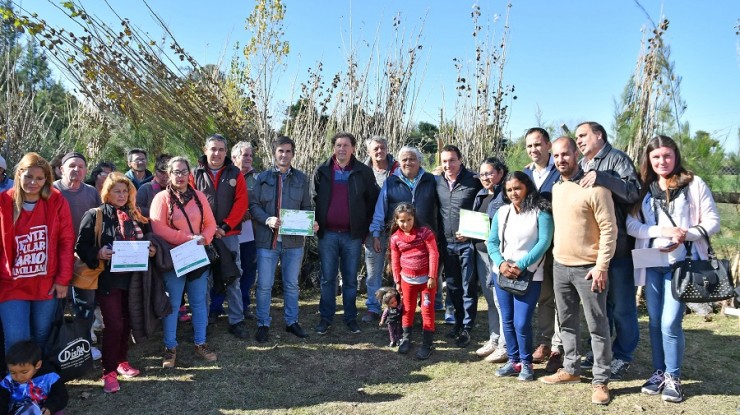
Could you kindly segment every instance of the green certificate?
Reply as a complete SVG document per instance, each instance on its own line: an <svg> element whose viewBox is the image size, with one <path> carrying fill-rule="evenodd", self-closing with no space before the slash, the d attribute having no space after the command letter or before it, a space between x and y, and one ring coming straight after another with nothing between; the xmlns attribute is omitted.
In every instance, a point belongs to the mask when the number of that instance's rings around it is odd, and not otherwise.
<svg viewBox="0 0 740 415"><path fill-rule="evenodd" d="M314 235L313 228L315 217L315 212L311 211L284 209L280 209L280 219L281 225L279 229L279 234L286 235L312 236Z"/></svg>
<svg viewBox="0 0 740 415"><path fill-rule="evenodd" d="M470 238L482 240L487 240L490 232L490 219L487 213L483 212L478 212L470 210L460 209L460 218L458 232L463 236Z"/></svg>

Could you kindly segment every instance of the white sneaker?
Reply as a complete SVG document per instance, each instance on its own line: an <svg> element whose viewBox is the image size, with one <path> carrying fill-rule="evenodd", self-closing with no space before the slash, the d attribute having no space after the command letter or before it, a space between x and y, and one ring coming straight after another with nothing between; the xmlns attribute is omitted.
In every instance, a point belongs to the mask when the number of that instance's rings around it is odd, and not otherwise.
<svg viewBox="0 0 740 415"><path fill-rule="evenodd" d="M496 346L493 342L493 341L489 339L484 345L475 351L475 354L479 356L480 357L485 357L489 355L495 351L496 350Z"/></svg>
<svg viewBox="0 0 740 415"><path fill-rule="evenodd" d="M100 350L96 347L94 346L91 347L91 352L93 360L99 360L102 358L102 354Z"/></svg>
<svg viewBox="0 0 740 415"><path fill-rule="evenodd" d="M505 347L498 347L494 352L487 356L484 360L490 363L503 363L508 361L508 355Z"/></svg>
<svg viewBox="0 0 740 415"><path fill-rule="evenodd" d="M92 326L92 330L97 331L102 331L104 327L102 313L99 307L97 307L94 312L94 314L95 318Z"/></svg>

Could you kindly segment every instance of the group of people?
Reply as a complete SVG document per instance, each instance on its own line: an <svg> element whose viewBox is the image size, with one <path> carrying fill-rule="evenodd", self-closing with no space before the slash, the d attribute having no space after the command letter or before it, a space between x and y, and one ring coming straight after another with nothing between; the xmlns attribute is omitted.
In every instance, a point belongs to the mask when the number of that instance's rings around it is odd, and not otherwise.
<svg viewBox="0 0 740 415"><path fill-rule="evenodd" d="M604 127L589 121L577 126L575 138L561 137L551 141L546 129L532 127L524 138L531 163L514 172L499 158L485 158L475 172L464 165L462 152L452 144L440 148L441 167L434 174L423 169L424 156L416 147L404 146L392 157L383 136L367 139L367 158L363 163L356 158L357 139L344 131L332 137L332 155L309 176L291 165L297 150L292 139L280 136L271 143L272 164L258 174L253 167L253 149L247 141L236 144L228 155L226 138L216 134L207 138L197 166L182 157L159 156L151 173L145 150L135 149L128 153L129 171L120 174L112 164L100 164L85 185L87 159L74 151L60 158L61 179L55 181L51 165L36 153L25 154L15 168L14 181L4 177L1 183L9 189L0 194L1 259L0 264L0 311L6 351L27 340L44 348L59 300L71 296L76 318L90 319L98 305L103 319L102 362L104 392L118 392L120 379L141 373L128 360L128 339L150 336L160 318L163 326L163 367L174 367L181 349L176 338L178 322L192 320L194 355L211 362L219 358L207 341L206 326L227 313L230 333L243 340L249 337L245 319L256 319L255 341L263 344L270 339L272 288L280 262L285 330L301 339L310 336L299 322L299 281L306 237L280 233L282 209L314 211L320 266L319 319L313 331L320 336L330 331L337 309L337 285L340 274L344 324L350 333L360 333L357 308L358 274L364 251L367 297L362 323L388 323L392 344L403 355L412 349L412 329L417 307L421 309L423 338L415 357L427 360L433 351L436 311L444 311L452 329L445 335L461 347L468 347L477 317L479 289L487 303L487 335L476 354L500 365L494 375L528 381L535 379L533 364L547 362L542 382L552 384L580 382L581 369L592 367L592 403L607 404L610 400L608 381L622 378L630 367L639 338L634 286L645 284L654 373L641 388L645 394L661 394L664 401L679 402L684 398L680 382L684 345L681 322L685 306L670 295L671 264L684 258L690 245L696 257L708 256L698 225L711 235L720 230L717 209L705 183L683 167L677 144L667 136L655 136L642 154L639 175L630 157L609 145ZM220 264L178 277L168 250L194 240L219 252ZM146 272L110 272L114 241L149 241L150 266ZM485 213L490 221L489 239L473 239L460 232L461 209ZM91 269L103 264L96 289L71 288L74 254ZM665 266L634 269L630 252L635 247L659 247L665 251ZM586 348L579 337L580 307L585 315L590 337ZM12 370L1 387L18 387L25 379ZM509 281L530 281L522 292L511 292ZM390 269L393 287L382 287L385 267ZM254 285L256 308L251 312L249 295ZM231 279L228 265L235 266L237 276ZM0 159L0 173L5 174L5 161Z"/></svg>

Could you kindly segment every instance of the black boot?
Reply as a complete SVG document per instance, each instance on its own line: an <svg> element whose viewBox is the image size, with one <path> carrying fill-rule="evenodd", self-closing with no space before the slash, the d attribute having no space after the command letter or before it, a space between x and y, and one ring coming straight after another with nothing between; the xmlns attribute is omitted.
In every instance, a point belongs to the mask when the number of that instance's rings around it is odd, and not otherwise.
<svg viewBox="0 0 740 415"><path fill-rule="evenodd" d="M402 354L406 354L410 351L411 347L411 342L410 338L412 330L412 327L403 327L403 331L402 338L399 345L398 353Z"/></svg>
<svg viewBox="0 0 740 415"><path fill-rule="evenodd" d="M429 358L432 352L433 346L432 347L433 341L434 331L423 330L423 341L422 346L418 349L416 354L416 358L420 360L425 360Z"/></svg>

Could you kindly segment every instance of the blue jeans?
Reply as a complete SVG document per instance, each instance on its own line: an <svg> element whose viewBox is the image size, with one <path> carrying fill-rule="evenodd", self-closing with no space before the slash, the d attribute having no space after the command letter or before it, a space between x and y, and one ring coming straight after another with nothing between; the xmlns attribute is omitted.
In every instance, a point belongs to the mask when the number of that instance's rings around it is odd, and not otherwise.
<svg viewBox="0 0 740 415"><path fill-rule="evenodd" d="M5 342L5 350L7 351L11 346L20 341L32 340L43 349L48 339L54 320L57 304L57 298L36 301L22 300L12 300L0 303L0 319L2 320Z"/></svg>
<svg viewBox="0 0 740 415"><path fill-rule="evenodd" d="M470 330L474 325L477 313L477 302L478 298L475 268L474 248L470 242L459 242L449 243L448 241L444 255L444 265L447 288L447 295L451 300L455 310L455 325L459 327L463 327Z"/></svg>
<svg viewBox="0 0 740 415"><path fill-rule="evenodd" d="M257 283L256 294L256 308L257 326L265 326L269 327L271 322L270 307L276 267L279 259L281 266L281 270L283 285L284 307L284 316L286 325L290 326L298 321L299 310L298 306L299 294L299 287L298 283L304 250L304 247L294 248L282 248L282 243L278 241L276 249L257 248L257 266L260 277Z"/></svg>
<svg viewBox="0 0 740 415"><path fill-rule="evenodd" d="M631 362L639 340L639 330L635 297L636 291L632 258L630 256L621 258L613 258L610 263L608 277L607 310L610 327L613 327L615 336L612 346L613 358L622 360L626 362Z"/></svg>
<svg viewBox="0 0 740 415"><path fill-rule="evenodd" d="M498 347L504 347L507 343L505 337L501 335L504 333L503 323L501 317L501 311L498 298L495 294L494 289L494 285L489 283L493 278L494 282L498 274L493 269L493 264L487 252L481 252L476 250L476 271L481 291L486 301L488 308L487 314L489 339L492 343Z"/></svg>
<svg viewBox="0 0 740 415"><path fill-rule="evenodd" d="M357 294L357 274L359 266L362 243L362 239L353 239L349 232L337 232L325 231L323 237L319 238L319 254L321 270L321 296L319 306L321 319L332 323L336 309L336 295L338 270L341 270L342 280L342 293L345 323L355 320L357 316L356 298Z"/></svg>
<svg viewBox="0 0 740 415"><path fill-rule="evenodd" d="M256 258L256 244L253 240L239 244L240 253L239 257L241 265L241 269L240 288L243 307L244 311L251 303L250 292L256 280L257 265ZM212 288L211 293L210 313L214 313L220 315L225 314L223 303L226 298L226 293L218 294Z"/></svg>
<svg viewBox="0 0 740 415"><path fill-rule="evenodd" d="M368 235L365 242L365 249L366 279L367 295L366 306L368 312L373 312L379 315L382 311L380 303L375 296L377 290L381 288L384 269L385 260L387 245L387 237L383 236L379 237L381 248L380 252L375 252L373 245L374 239L372 235Z"/></svg>
<svg viewBox="0 0 740 415"><path fill-rule="evenodd" d="M682 327L682 321L685 311L685 304L674 299L671 290L672 271L670 267L656 267L646 269L646 279L645 292L649 321L649 330L652 354L652 362L654 370L661 370L676 377L680 377L680 372L683 361L685 348L685 339Z"/></svg>
<svg viewBox="0 0 740 415"><path fill-rule="evenodd" d="M229 304L228 311L228 320L231 325L236 324L244 320L242 296L240 278L237 278L233 283L226 287L225 297ZM240 248L238 240L238 235L223 236L221 239L234 256L236 265L240 273L242 272L240 253ZM220 300L221 310L214 310L213 299L209 308L210 310L219 314L223 312L223 296ZM212 283L212 274L209 277L209 284L210 292L213 293ZM220 296L216 296L218 301Z"/></svg>
<svg viewBox="0 0 740 415"><path fill-rule="evenodd" d="M163 278L172 308L172 313L162 319L164 343L165 347L169 349L173 349L178 345L176 337L180 303L184 290L187 289L188 302L190 306L194 336L194 344L199 345L206 343L207 307L208 281L210 277L210 269L207 269L199 278L189 281L184 275L178 278L174 270L164 273Z"/></svg>
<svg viewBox="0 0 740 415"><path fill-rule="evenodd" d="M495 285L496 294L501 311L501 316L508 357L509 361L532 363L532 358L534 338L532 326L532 320L541 289L541 281L530 282L529 290L522 296L515 295L500 288L496 280Z"/></svg>

